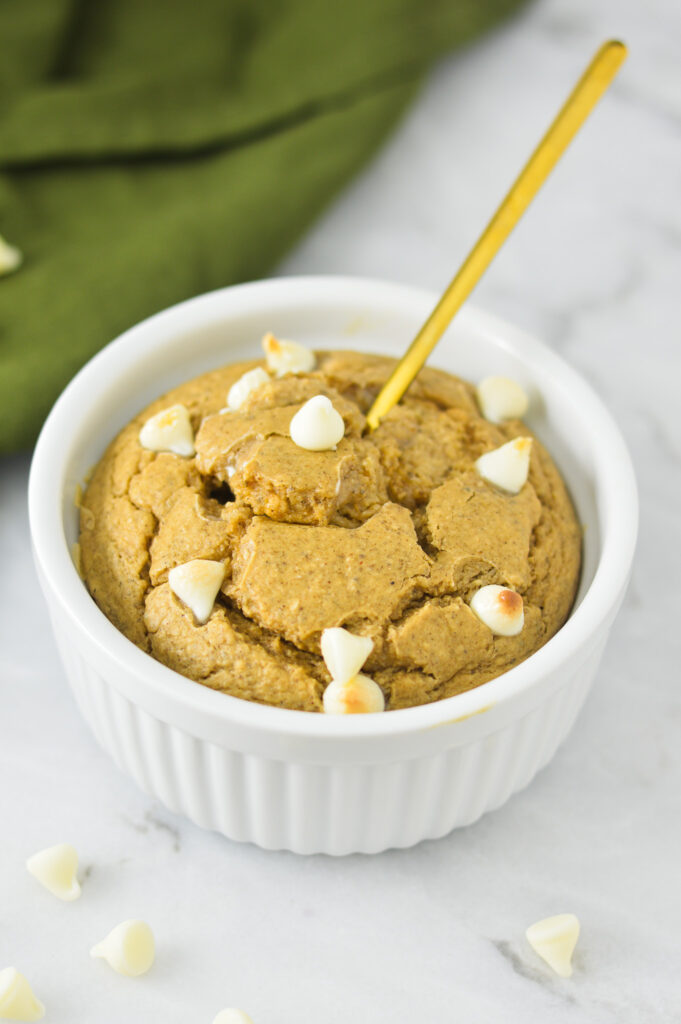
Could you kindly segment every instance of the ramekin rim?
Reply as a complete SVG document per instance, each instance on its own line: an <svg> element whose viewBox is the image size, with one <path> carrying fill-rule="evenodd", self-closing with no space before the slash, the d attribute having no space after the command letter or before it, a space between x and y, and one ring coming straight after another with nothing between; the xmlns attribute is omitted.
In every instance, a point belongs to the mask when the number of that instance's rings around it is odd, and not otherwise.
<svg viewBox="0 0 681 1024"><path fill-rule="evenodd" d="M538 361L544 372L560 371L561 384L568 393L580 392L580 405L597 426L596 466L603 489L619 497L624 514L613 521L603 538L595 574L577 609L551 639L525 661L492 680L466 692L425 705L393 710L383 715L328 716L259 704L209 689L173 671L138 648L113 626L93 601L76 572L63 532L60 508L61 494L46 492L46 483L62 477L49 462L51 432L69 424L69 407L88 386L90 377L111 359L113 351L136 344L137 335L176 317L188 321L202 305L206 311L228 293L232 299L267 289L285 295L293 288L343 294L350 289L377 303L379 293L393 300L398 296L403 303L434 303L437 297L428 290L391 282L346 276L321 275L271 278L218 289L178 303L145 319L111 341L79 371L56 402L43 427L33 457L29 485L29 518L34 551L42 573L76 627L145 687L195 712L261 731L339 741L411 733L467 719L536 687L590 639L618 602L629 574L637 534L638 502L634 473L627 448L611 415L588 383L543 342L499 317L467 305L458 316L497 336L497 344L521 355L536 370ZM55 544L52 548L49 531L56 527L48 509L57 515Z"/></svg>

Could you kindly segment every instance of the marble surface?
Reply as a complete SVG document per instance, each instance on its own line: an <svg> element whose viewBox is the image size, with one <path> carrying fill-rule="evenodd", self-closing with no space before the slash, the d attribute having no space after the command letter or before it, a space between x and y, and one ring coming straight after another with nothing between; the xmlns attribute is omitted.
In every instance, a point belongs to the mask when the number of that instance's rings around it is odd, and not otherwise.
<svg viewBox="0 0 681 1024"><path fill-rule="evenodd" d="M397 135L365 174L344 194L281 269L281 273L350 272L441 288L452 273L589 55L602 39L618 33L632 49L620 78L477 291L475 301L544 337L595 385L621 425L636 462L642 502L641 536L633 579L592 695L566 744L531 787L475 826L407 851L338 860L269 853L231 843L172 816L119 774L85 729L68 694L31 564L25 506L28 459L20 457L2 463L0 489L0 691L0 967L14 963L31 978L54 1024L210 1023L221 1006L243 1006L258 1024L382 1024L416 1021L432 1024L541 1021L553 1024L638 1024L681 1021L681 805L678 585L681 552L678 303L681 262L681 8L672 0L541 0L481 44L438 67ZM158 936L158 964L145 979L122 979L88 956L90 945L119 920L135 915L150 920ZM538 917L564 911L575 911L583 923L573 979L560 981L527 948L523 929ZM78 903L61 905L37 886L22 867L27 854L61 839L73 842L81 853L85 892Z"/></svg>

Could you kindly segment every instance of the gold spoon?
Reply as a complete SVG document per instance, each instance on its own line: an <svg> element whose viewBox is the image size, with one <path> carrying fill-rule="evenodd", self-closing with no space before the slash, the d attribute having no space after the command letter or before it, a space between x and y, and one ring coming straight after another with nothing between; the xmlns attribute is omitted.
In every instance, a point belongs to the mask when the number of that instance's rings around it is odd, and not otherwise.
<svg viewBox="0 0 681 1024"><path fill-rule="evenodd" d="M367 416L367 424L372 431L392 407L398 403L422 367L451 320L474 288L591 111L611 83L627 54L626 46L621 41L611 40L601 46L536 148L487 226L406 352L377 396Z"/></svg>

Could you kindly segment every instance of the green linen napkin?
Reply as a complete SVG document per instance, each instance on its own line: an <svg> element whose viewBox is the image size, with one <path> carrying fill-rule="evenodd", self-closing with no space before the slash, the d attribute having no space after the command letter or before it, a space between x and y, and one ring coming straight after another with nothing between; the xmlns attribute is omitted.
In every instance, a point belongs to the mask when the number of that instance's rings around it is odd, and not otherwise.
<svg viewBox="0 0 681 1024"><path fill-rule="evenodd" d="M345 0L341 3L306 0L7 0L0 7L0 234L24 253L21 268L0 278L0 453L30 445L60 390L91 355L123 329L165 306L209 289L263 275L287 250L331 198L379 145L416 91L425 69L433 58L470 39L516 7L522 0Z"/></svg>

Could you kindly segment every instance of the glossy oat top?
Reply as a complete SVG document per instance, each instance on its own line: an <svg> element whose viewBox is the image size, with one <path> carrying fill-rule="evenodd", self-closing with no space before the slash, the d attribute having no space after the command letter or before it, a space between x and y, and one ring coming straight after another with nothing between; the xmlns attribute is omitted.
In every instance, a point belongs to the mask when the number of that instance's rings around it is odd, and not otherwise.
<svg viewBox="0 0 681 1024"><path fill-rule="evenodd" d="M474 387L444 372L426 367L405 397L372 434L366 433L364 416L394 361L350 352L322 352L311 369L276 377L264 372L264 362L239 363L210 372L173 390L141 413L114 440L97 467L82 501L80 549L83 575L95 601L118 628L153 657L199 683L249 700L319 712L330 677L319 650L322 630L339 626L374 643L363 669L382 689L387 710L433 701L479 685L527 657L555 633L570 612L579 575L580 534L570 500L553 462L537 440L517 442L529 455L529 474L514 494L495 468L500 458L478 461L530 433L518 419L494 423L482 415ZM292 440L291 420L309 401L322 394L344 421L336 446L313 451ZM177 407L187 411L171 413L192 441L182 451L151 450L140 441L149 435L149 420ZM198 561L214 582L204 622L186 587L172 582ZM226 409L232 387L255 368L261 370L240 386ZM502 623L513 616L513 631Z"/></svg>

